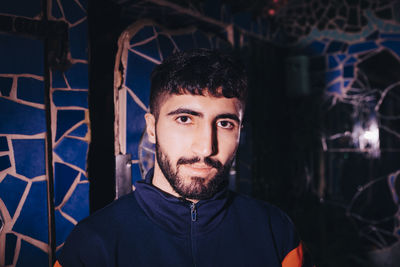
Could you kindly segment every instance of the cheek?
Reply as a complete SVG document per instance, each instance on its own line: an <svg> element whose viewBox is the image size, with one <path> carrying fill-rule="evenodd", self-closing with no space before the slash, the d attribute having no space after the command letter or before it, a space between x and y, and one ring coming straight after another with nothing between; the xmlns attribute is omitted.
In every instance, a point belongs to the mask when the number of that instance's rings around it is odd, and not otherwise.
<svg viewBox="0 0 400 267"><path fill-rule="evenodd" d="M183 131L174 128L169 126L170 127L160 125L157 129L157 140L159 144L162 148L164 152L170 155L171 160L174 160L185 155L184 151L187 153L190 141L189 135Z"/></svg>
<svg viewBox="0 0 400 267"><path fill-rule="evenodd" d="M219 136L219 140L222 140L222 142L219 142L219 153L224 159L224 161L226 161L231 158L233 154L235 154L237 148L239 143L239 134L235 134L233 135L221 135Z"/></svg>

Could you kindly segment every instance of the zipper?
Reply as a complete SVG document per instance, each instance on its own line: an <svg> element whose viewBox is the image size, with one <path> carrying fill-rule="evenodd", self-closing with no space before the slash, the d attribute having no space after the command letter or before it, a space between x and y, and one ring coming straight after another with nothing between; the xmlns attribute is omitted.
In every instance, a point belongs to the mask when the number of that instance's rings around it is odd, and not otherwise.
<svg viewBox="0 0 400 267"><path fill-rule="evenodd" d="M190 202L190 207L191 225L191 235L190 233L191 246L192 254L193 266L196 267L195 250L194 230L194 225L197 219L197 215L196 204L192 202L191 204Z"/></svg>
<svg viewBox="0 0 400 267"><path fill-rule="evenodd" d="M191 214L191 218L192 222L195 222L197 219L197 212L196 208L195 203L191 203L190 206Z"/></svg>

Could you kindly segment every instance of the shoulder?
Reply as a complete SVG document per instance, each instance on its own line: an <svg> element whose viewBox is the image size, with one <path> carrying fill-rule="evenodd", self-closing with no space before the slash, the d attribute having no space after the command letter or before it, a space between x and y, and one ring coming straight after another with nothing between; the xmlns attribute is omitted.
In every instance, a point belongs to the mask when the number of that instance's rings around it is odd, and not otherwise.
<svg viewBox="0 0 400 267"><path fill-rule="evenodd" d="M240 210L240 212L245 213L249 216L258 218L263 219L268 219L271 223L278 224L282 224L288 227L293 227L293 224L287 214L279 208L267 202L252 198L252 197L234 192L230 192L232 201L232 206L236 209Z"/></svg>
<svg viewBox="0 0 400 267"><path fill-rule="evenodd" d="M279 208L269 203L236 193L233 193L232 207L237 210L237 216L239 216L241 220L246 220L259 234L264 231L268 235L270 235L275 248L282 259L290 252L295 249L300 245L300 240L294 225L292 221L286 213Z"/></svg>
<svg viewBox="0 0 400 267"><path fill-rule="evenodd" d="M114 201L103 208L95 212L86 218L79 222L76 228L81 229L90 228L94 230L98 229L105 230L101 228L108 229L121 223L124 223L134 217L139 209L136 200L134 196L134 191Z"/></svg>
<svg viewBox="0 0 400 267"><path fill-rule="evenodd" d="M124 228L129 227L131 221L134 221L140 211L133 192L111 203L102 209L97 211L77 224L72 231L65 242L60 255L59 262L63 267L70 266L79 266L84 262L91 262L91 266L96 266L95 261L105 261L110 248L120 234L124 232Z"/></svg>

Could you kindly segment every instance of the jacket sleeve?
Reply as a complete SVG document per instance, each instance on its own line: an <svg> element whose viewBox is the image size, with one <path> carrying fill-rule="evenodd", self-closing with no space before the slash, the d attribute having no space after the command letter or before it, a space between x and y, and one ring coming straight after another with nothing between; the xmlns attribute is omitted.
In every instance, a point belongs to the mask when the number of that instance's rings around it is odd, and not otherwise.
<svg viewBox="0 0 400 267"><path fill-rule="evenodd" d="M78 224L73 230L65 242L57 262L54 267L86 267L97 266L95 267L107 266L107 256L108 254L106 249L107 245L91 228L84 225Z"/></svg>
<svg viewBox="0 0 400 267"><path fill-rule="evenodd" d="M305 251L304 246L299 237L294 225L290 219L285 213L278 209L276 216L272 216L271 225L271 230L273 234L275 243L281 262L282 267L311 267L314 265L311 264L309 255Z"/></svg>

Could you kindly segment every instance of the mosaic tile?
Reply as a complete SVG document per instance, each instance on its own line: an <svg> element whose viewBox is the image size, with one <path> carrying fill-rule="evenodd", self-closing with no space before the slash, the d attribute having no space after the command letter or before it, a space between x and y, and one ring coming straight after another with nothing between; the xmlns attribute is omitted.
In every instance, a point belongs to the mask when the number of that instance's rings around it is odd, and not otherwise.
<svg viewBox="0 0 400 267"><path fill-rule="evenodd" d="M89 183L85 183L81 184L78 184L76 188L71 196L66 203L62 208L62 211L66 213L72 217L77 221L79 221L83 219L89 215Z"/></svg>
<svg viewBox="0 0 400 267"><path fill-rule="evenodd" d="M381 42L381 45L388 48L398 55L400 58L400 41L383 41L385 42Z"/></svg>
<svg viewBox="0 0 400 267"><path fill-rule="evenodd" d="M392 19L393 18L392 9L390 8L384 8L386 9L379 10L375 12L376 16L383 19L388 20Z"/></svg>
<svg viewBox="0 0 400 267"><path fill-rule="evenodd" d="M85 111L83 110L58 110L57 113L57 126L56 137L56 141L67 131L73 126L85 119Z"/></svg>
<svg viewBox="0 0 400 267"><path fill-rule="evenodd" d="M340 60L338 61L342 62L345 58L346 59L347 56L342 54L338 55L335 56Z"/></svg>
<svg viewBox="0 0 400 267"><path fill-rule="evenodd" d="M353 78L354 76L354 67L352 66L345 66L343 69L343 77L346 78Z"/></svg>
<svg viewBox="0 0 400 267"><path fill-rule="evenodd" d="M88 5L88 0L78 0L82 6L86 9L87 9Z"/></svg>
<svg viewBox="0 0 400 267"><path fill-rule="evenodd" d="M32 18L38 15L40 15L41 11L41 0L32 0L28 1L24 0L15 0L13 1L9 1L5 4L0 5L0 13L7 14L12 14L18 16L23 16Z"/></svg>
<svg viewBox="0 0 400 267"><path fill-rule="evenodd" d="M350 8L349 10L349 14L347 18L347 24L353 26L359 26L359 12L358 8Z"/></svg>
<svg viewBox="0 0 400 267"><path fill-rule="evenodd" d="M9 150L7 140L8 139L4 136L0 136L0 151L7 151Z"/></svg>
<svg viewBox="0 0 400 267"><path fill-rule="evenodd" d="M191 34L182 34L184 35L180 35L172 36L173 39L181 51L186 50L192 49L194 46L193 38L192 38Z"/></svg>
<svg viewBox="0 0 400 267"><path fill-rule="evenodd" d="M375 31L366 37L366 40L369 41L376 40L380 37L380 33L379 30L377 30Z"/></svg>
<svg viewBox="0 0 400 267"><path fill-rule="evenodd" d="M66 88L68 87L62 74L62 72L56 70L52 70L52 88Z"/></svg>
<svg viewBox="0 0 400 267"><path fill-rule="evenodd" d="M7 169L11 167L11 163L8 155L4 155L6 156L0 156L0 171L6 170Z"/></svg>
<svg viewBox="0 0 400 267"><path fill-rule="evenodd" d="M331 93L336 93L340 94L342 93L341 90L341 82L337 82L327 88L327 91Z"/></svg>
<svg viewBox="0 0 400 267"><path fill-rule="evenodd" d="M400 39L400 34L393 34L383 33L380 35L382 39Z"/></svg>
<svg viewBox="0 0 400 267"><path fill-rule="evenodd" d="M21 240L21 245L19 257L17 262L16 267L35 266L45 267L48 266L48 254L43 251L35 246L23 240Z"/></svg>
<svg viewBox="0 0 400 267"><path fill-rule="evenodd" d="M12 219L12 217L13 217L27 184L26 182L14 177L14 176L7 174L7 175L0 184L0 195L2 200L7 208L8 211Z"/></svg>
<svg viewBox="0 0 400 267"><path fill-rule="evenodd" d="M28 38L21 37L16 35L10 35L0 34L0 57L3 62L9 62L9 64L0 64L0 73L7 73L14 74L29 73L39 75L43 75L43 46L42 41Z"/></svg>
<svg viewBox="0 0 400 267"><path fill-rule="evenodd" d="M63 0L59 1L61 2L67 21L73 24L74 23L86 16L86 14L78 5L75 1L67 0Z"/></svg>
<svg viewBox="0 0 400 267"><path fill-rule="evenodd" d="M25 176L28 178L33 178L41 175L45 175L45 139L12 139L13 152L14 151L15 166L17 173Z"/></svg>
<svg viewBox="0 0 400 267"><path fill-rule="evenodd" d="M44 83L41 81L35 79L29 78L25 78L21 77L17 79L19 80L18 81L17 98L31 102L35 103L44 104Z"/></svg>
<svg viewBox="0 0 400 267"><path fill-rule="evenodd" d="M62 216L60 212L61 211L56 210L55 212L55 216L56 236L56 246L58 246L62 244L66 239L74 227L74 224L73 224Z"/></svg>
<svg viewBox="0 0 400 267"><path fill-rule="evenodd" d="M383 49L379 52L376 52L371 56L361 62L357 64L358 69L362 71L367 77L381 77L378 79L370 79L369 83L372 88L385 88L394 82L398 80L398 73L400 73L400 61L396 58L394 54L387 49ZM390 66L390 71L388 71L388 66ZM376 66L385 66L378 68Z"/></svg>
<svg viewBox="0 0 400 267"><path fill-rule="evenodd" d="M364 27L368 25L368 19L365 17L367 16L361 15L360 22L361 20L361 26Z"/></svg>
<svg viewBox="0 0 400 267"><path fill-rule="evenodd" d="M365 42L359 43L351 45L350 45L348 50L349 54L365 52L371 50L378 48L374 41L369 41Z"/></svg>
<svg viewBox="0 0 400 267"><path fill-rule="evenodd" d="M345 61L345 63L346 65L355 63L356 61L357 63L357 59L353 57L351 57Z"/></svg>
<svg viewBox="0 0 400 267"><path fill-rule="evenodd" d="M127 153L130 153L132 155L132 159L138 159L138 151L139 141L142 135L145 128L145 122L144 117L145 111L141 108L133 101L131 97L127 97L127 122L135 122L133 123L127 123L126 128L127 126Z"/></svg>
<svg viewBox="0 0 400 267"><path fill-rule="evenodd" d="M45 117L44 110L24 105L2 98L0 98L0 121L4 122L7 121L7 123L0 123L0 134L18 134L31 135L44 132L46 131Z"/></svg>
<svg viewBox="0 0 400 267"><path fill-rule="evenodd" d="M53 92L53 100L54 104L58 107L77 107L88 108L88 92L86 91L69 91L57 90Z"/></svg>
<svg viewBox="0 0 400 267"><path fill-rule="evenodd" d="M327 19L323 19L319 21L317 25L317 28L322 31L323 30L325 29L328 24L328 20ZM300 34L302 34L301 32Z"/></svg>
<svg viewBox="0 0 400 267"><path fill-rule="evenodd" d="M66 162L74 165L84 170L86 169L86 157L88 148L88 144L87 142L72 138L64 137L60 142L55 148L54 151L58 156Z"/></svg>
<svg viewBox="0 0 400 267"><path fill-rule="evenodd" d="M126 85L135 93L146 106L148 106L149 93L150 83L149 76L151 72L155 65L155 64L136 55L131 52L129 52L127 75Z"/></svg>
<svg viewBox="0 0 400 267"><path fill-rule="evenodd" d="M144 45L138 46L133 47L133 49L150 57L156 60L161 61L160 56L158 50L157 40L155 39L149 42Z"/></svg>
<svg viewBox="0 0 400 267"><path fill-rule="evenodd" d="M305 48L305 51L313 54L316 55L323 53L324 50L326 45L323 43L319 41L313 41L309 46Z"/></svg>
<svg viewBox="0 0 400 267"><path fill-rule="evenodd" d="M342 51L346 46L347 45L343 42L337 41L332 41L329 45L327 49L326 53L333 53Z"/></svg>
<svg viewBox="0 0 400 267"><path fill-rule="evenodd" d="M82 172L81 174L80 181L88 181L88 179Z"/></svg>
<svg viewBox="0 0 400 267"><path fill-rule="evenodd" d="M88 127L86 123L83 123L83 124L76 128L75 130L68 134L68 136L85 137L88 132Z"/></svg>
<svg viewBox="0 0 400 267"><path fill-rule="evenodd" d="M10 96L10 94L12 87L13 82L13 78L4 77L0 77L0 92L2 96Z"/></svg>
<svg viewBox="0 0 400 267"><path fill-rule="evenodd" d="M154 36L154 31L152 26L146 26L141 29L134 35L130 41L130 44L134 44L140 42L141 42L149 38Z"/></svg>
<svg viewBox="0 0 400 267"><path fill-rule="evenodd" d="M174 45L173 44L169 38L164 35L160 34L158 37L158 41L159 41L162 54L164 58L166 58L171 54L172 54L175 49Z"/></svg>
<svg viewBox="0 0 400 267"><path fill-rule="evenodd" d="M23 207L21 213L16 222L13 228L13 231L26 235L46 243L48 242L48 232L47 209L47 200L46 196L47 194L46 181L41 181L37 182L33 182L29 193L27 197Z"/></svg>
<svg viewBox="0 0 400 267"><path fill-rule="evenodd" d="M15 250L17 240L17 236L11 233L7 233L6 235L5 252L5 265L12 265L13 263L13 261Z"/></svg>
<svg viewBox="0 0 400 267"><path fill-rule="evenodd" d="M87 36L88 29L87 20L84 21L78 25L72 28L70 28L69 33L70 41L71 47L70 45L71 56L76 59L88 59L88 34Z"/></svg>
<svg viewBox="0 0 400 267"><path fill-rule="evenodd" d="M55 18L62 18L62 14L58 4L57 2L59 1L55 0L52 0L52 6L51 15Z"/></svg>
<svg viewBox="0 0 400 267"><path fill-rule="evenodd" d="M334 70L336 71L332 71L326 72L325 77L326 84L327 83L329 83L337 78L341 75L341 70Z"/></svg>
<svg viewBox="0 0 400 267"><path fill-rule="evenodd" d="M339 64L335 58L334 56L329 56L328 59L328 66L331 70L332 69L338 66Z"/></svg>
<svg viewBox="0 0 400 267"><path fill-rule="evenodd" d="M2 231L4 226L5 222L4 216L1 210L0 211L0 231Z"/></svg>
<svg viewBox="0 0 400 267"><path fill-rule="evenodd" d="M88 87L88 65L86 64L81 63L77 63L72 65L72 67L65 72L69 85L74 89L87 89Z"/></svg>
<svg viewBox="0 0 400 267"><path fill-rule="evenodd" d="M54 166L55 179L54 180L54 188L55 206L56 206L60 205L65 195L76 178L79 173L79 172L64 164L59 163L55 163Z"/></svg>

